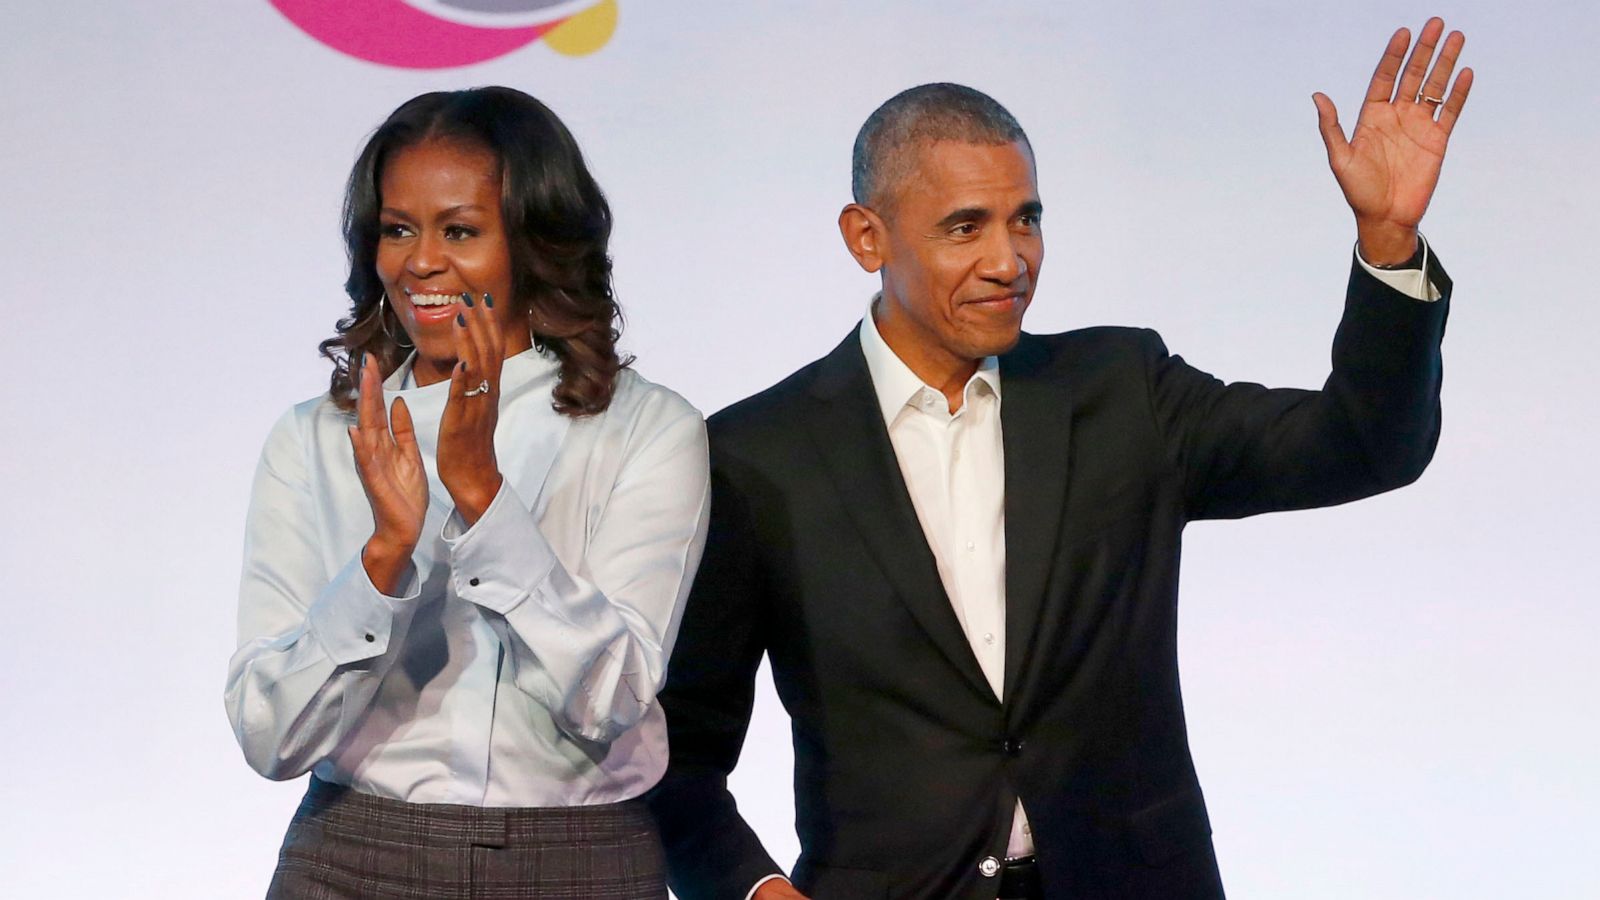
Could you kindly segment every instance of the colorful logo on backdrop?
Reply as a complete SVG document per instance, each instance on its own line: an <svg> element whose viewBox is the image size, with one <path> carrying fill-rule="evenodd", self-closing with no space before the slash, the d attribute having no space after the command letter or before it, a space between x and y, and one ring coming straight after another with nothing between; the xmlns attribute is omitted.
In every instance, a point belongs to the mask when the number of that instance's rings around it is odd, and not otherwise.
<svg viewBox="0 0 1600 900"><path fill-rule="evenodd" d="M311 37L345 54L377 64L414 69L436 69L462 66L494 59L539 40L561 54L576 56L595 52L608 42L616 28L617 0L271 0L273 6Z"/></svg>

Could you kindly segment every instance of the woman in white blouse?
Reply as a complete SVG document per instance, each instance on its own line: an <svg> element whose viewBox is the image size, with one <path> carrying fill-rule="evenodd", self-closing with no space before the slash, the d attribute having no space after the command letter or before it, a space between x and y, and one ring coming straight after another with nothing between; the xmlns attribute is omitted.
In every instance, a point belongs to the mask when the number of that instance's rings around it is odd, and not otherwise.
<svg viewBox="0 0 1600 900"><path fill-rule="evenodd" d="M537 100L507 87L422 95L399 107L368 141L350 176L345 208L351 312L321 349L334 365L329 393L293 407L273 428L260 459L247 523L237 650L230 663L225 699L230 720L250 766L273 780L313 773L311 786L288 831L269 897L664 897L660 844L640 796L658 780L668 759L663 714L655 700L705 534L709 485L703 421L686 400L637 376L616 352L618 310L610 289L609 208L565 126Z"/></svg>

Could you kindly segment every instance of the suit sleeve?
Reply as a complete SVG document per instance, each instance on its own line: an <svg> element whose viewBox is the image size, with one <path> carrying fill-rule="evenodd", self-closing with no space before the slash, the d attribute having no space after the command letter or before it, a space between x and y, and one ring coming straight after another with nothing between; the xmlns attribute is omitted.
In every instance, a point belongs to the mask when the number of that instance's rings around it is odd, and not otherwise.
<svg viewBox="0 0 1600 900"><path fill-rule="evenodd" d="M1437 302L1416 301L1375 278L1359 264L1352 265L1344 312L1333 342L1331 373L1320 391L1272 389L1249 383L1226 384L1170 355L1155 337L1148 361L1152 409L1169 454L1182 475L1187 519L1236 518L1264 512L1334 505L1396 488L1416 480L1430 461L1440 433L1441 347L1451 287L1449 278L1434 260L1426 274L1441 296Z"/></svg>
<svg viewBox="0 0 1600 900"><path fill-rule="evenodd" d="M761 878L782 873L738 810L726 780L736 763L750 722L757 670L766 644L763 624L764 584L749 497L732 473L739 468L720 457L714 431L712 441L712 502L707 546L688 600L661 701L667 718L670 753L668 772L647 798L659 825L668 860L670 888L683 900L714 898L743 900Z"/></svg>

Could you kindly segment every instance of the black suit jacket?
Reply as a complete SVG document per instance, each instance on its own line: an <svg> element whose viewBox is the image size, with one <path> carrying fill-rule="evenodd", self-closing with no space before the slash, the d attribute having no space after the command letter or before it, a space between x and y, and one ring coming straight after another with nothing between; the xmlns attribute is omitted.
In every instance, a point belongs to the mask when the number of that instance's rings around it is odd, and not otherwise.
<svg viewBox="0 0 1600 900"><path fill-rule="evenodd" d="M650 797L669 853L672 887L681 897L742 899L760 877L779 870L739 814L726 785L748 726L759 657L769 654L778 692L793 722L797 830L803 847L792 880L815 898L995 898L997 880L979 869L985 857L1003 858L1016 798L1027 810L1048 895L1077 898L1209 898L1222 896L1205 807L1188 748L1175 654L1180 537L1187 521L1343 503L1417 479L1433 453L1439 427L1440 345L1449 299L1425 304L1393 291L1355 266L1333 352L1333 372L1321 391L1271 390L1252 384L1225 385L1170 355L1153 331L1100 328L1023 339L1000 360L1007 556L1005 698L994 697L951 607L898 468L855 332L824 358L709 420L714 496L709 541L683 621L663 694L672 752L668 774ZM1437 269L1429 275L1448 295L1449 280Z"/></svg>

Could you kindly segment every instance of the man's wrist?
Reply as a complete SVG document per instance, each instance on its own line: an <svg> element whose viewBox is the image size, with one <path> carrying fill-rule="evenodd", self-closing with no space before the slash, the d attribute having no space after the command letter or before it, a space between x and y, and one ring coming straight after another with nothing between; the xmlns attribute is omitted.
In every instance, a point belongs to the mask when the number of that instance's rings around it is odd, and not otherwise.
<svg viewBox="0 0 1600 900"><path fill-rule="evenodd" d="M1422 247L1416 228L1382 223L1366 224L1358 222L1358 249L1363 260L1373 267L1391 269L1420 267Z"/></svg>

